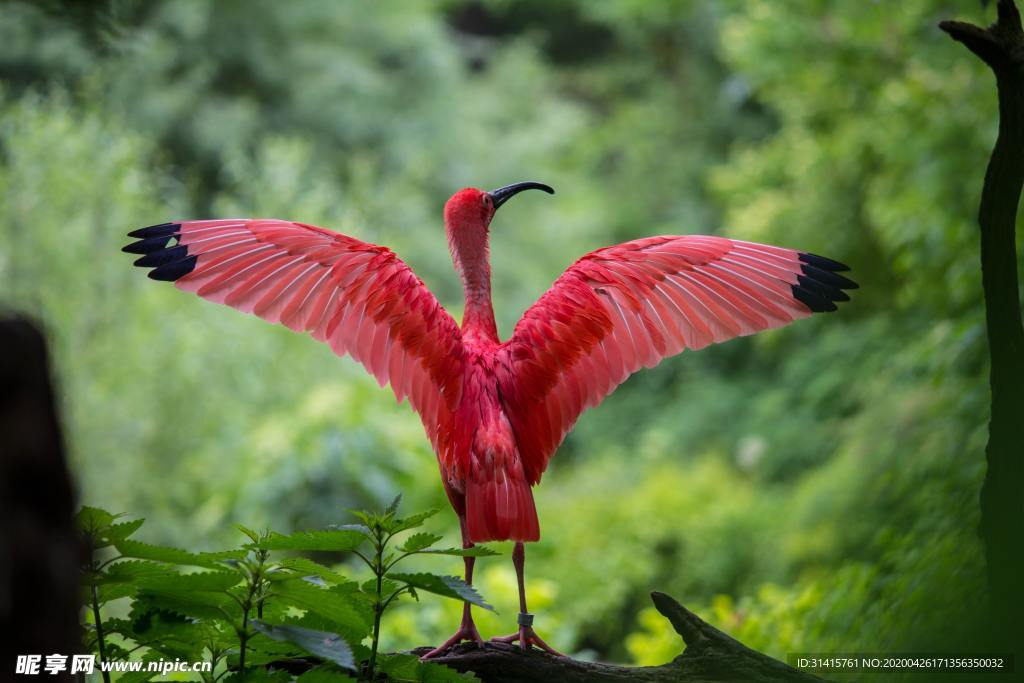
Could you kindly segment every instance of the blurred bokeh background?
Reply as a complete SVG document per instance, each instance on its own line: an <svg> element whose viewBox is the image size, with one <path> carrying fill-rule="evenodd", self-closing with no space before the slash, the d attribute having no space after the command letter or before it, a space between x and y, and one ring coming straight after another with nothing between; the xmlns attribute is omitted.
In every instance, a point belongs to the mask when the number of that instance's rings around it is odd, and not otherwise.
<svg viewBox="0 0 1024 683"><path fill-rule="evenodd" d="M665 591L750 646L780 657L792 651L902 651L953 647L984 602L984 560L976 533L989 395L974 212L996 119L992 76L935 27L943 18L989 19L978 0L807 0L435 1L390 3L137 1L6 2L0 35L0 304L38 316L51 338L73 460L84 502L145 517L147 540L210 550L242 540L235 524L286 531L349 521L345 508L383 505L401 491L405 510L444 506L432 528L457 536L419 420L351 362L310 339L147 280L119 250L131 229L172 219L241 216L291 218L393 247L459 317L461 297L442 233L441 207L463 185L488 188L528 178L551 183L559 193L510 203L492 226L496 306L503 335L568 264L590 249L655 233L712 232L810 250L849 263L862 288L841 312L682 356L635 376L577 424L536 493L544 539L527 550L530 598L543 637L565 651L625 662L661 663L680 652L679 639L649 605L649 590ZM455 628L459 606L428 598L387 617L389 648L436 642ZM479 586L502 614L479 616L485 637L512 631L516 607L509 545L478 563Z"/></svg>

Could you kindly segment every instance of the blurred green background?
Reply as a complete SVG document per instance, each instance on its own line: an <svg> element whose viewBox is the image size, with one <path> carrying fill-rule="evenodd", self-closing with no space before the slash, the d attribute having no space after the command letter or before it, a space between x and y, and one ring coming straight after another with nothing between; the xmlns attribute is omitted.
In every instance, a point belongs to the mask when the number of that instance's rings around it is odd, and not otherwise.
<svg viewBox="0 0 1024 683"><path fill-rule="evenodd" d="M996 120L993 82L982 65L935 28L944 17L989 21L979 0L793 0L316 2L95 1L5 3L0 38L0 303L40 317L51 338L71 448L84 502L147 517L148 540L208 549L241 541L234 523L286 531L349 521L345 508L382 505L402 491L406 510L445 505L432 525L455 540L457 529L418 418L349 361L310 339L147 280L119 250L128 230L166 220L240 215L298 219L393 247L458 318L462 299L443 236L440 208L454 190L535 179L554 185L556 197L530 196L503 209L492 228L496 308L503 335L567 265L590 249L651 234L714 232L814 251L849 263L862 287L840 312L676 358L635 376L577 424L536 492L544 540L528 547L527 576L540 634L565 652L625 662L660 663L679 653L680 641L650 606L648 591L665 591L747 644L781 658L792 652L954 650L984 600L984 560L976 532L988 403L987 366L974 214ZM388 648L439 641L455 628L459 606L428 598L387 617ZM478 563L479 586L502 614L478 617L485 637L514 630L515 590L508 543Z"/></svg>

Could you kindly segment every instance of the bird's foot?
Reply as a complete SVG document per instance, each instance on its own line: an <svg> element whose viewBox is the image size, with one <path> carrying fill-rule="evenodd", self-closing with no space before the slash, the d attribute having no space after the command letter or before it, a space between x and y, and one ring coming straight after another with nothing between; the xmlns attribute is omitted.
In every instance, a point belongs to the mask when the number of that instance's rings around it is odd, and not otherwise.
<svg viewBox="0 0 1024 683"><path fill-rule="evenodd" d="M555 656L563 657L564 655L548 645L537 635L532 626L533 618L532 614L520 613L518 620L519 624L519 628L518 632L511 635L491 638L489 642L511 643L519 641L521 650L525 652L532 646L536 646L546 652Z"/></svg>
<svg viewBox="0 0 1024 683"><path fill-rule="evenodd" d="M457 632L450 638L438 647L425 654L420 657L420 661L431 659L441 655L456 645L464 641L468 641L476 643L480 648L485 643L471 619L468 623L464 621Z"/></svg>

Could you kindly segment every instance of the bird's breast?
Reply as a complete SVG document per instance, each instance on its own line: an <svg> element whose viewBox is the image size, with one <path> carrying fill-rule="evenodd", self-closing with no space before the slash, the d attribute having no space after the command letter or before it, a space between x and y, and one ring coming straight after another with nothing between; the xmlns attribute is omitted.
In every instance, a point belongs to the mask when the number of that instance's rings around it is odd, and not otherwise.
<svg viewBox="0 0 1024 683"><path fill-rule="evenodd" d="M499 388L501 370L496 359L491 355L479 354L467 363L467 374L464 380L462 401L456 415L456 429L460 437L457 441L456 452L456 466L458 477L465 478L474 467L504 465L507 460L517 458L518 451L513 432L502 401Z"/></svg>

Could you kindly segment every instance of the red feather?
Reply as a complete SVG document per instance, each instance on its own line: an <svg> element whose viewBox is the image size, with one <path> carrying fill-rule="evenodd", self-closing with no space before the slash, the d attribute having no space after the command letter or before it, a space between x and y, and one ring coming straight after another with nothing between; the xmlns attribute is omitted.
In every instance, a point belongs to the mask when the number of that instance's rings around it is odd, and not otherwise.
<svg viewBox="0 0 1024 683"><path fill-rule="evenodd" d="M309 334L363 364L381 385L390 384L399 402L407 397L419 415L438 458L444 486L465 527L468 542L500 540L536 541L541 534L530 486L538 483L551 457L583 411L597 405L632 373L680 352L786 324L820 310L833 310L855 284L838 274L843 265L794 250L709 236L663 236L646 238L591 252L572 265L521 319L508 342L498 340L491 303L487 229L495 210L486 193L468 188L455 195L444 208L448 241L466 293L464 321L461 329L410 269L388 249L313 226L278 220L215 220L162 224L130 233L140 239L124 249L142 255L135 264L153 268L152 278L173 281L179 288Z"/></svg>

